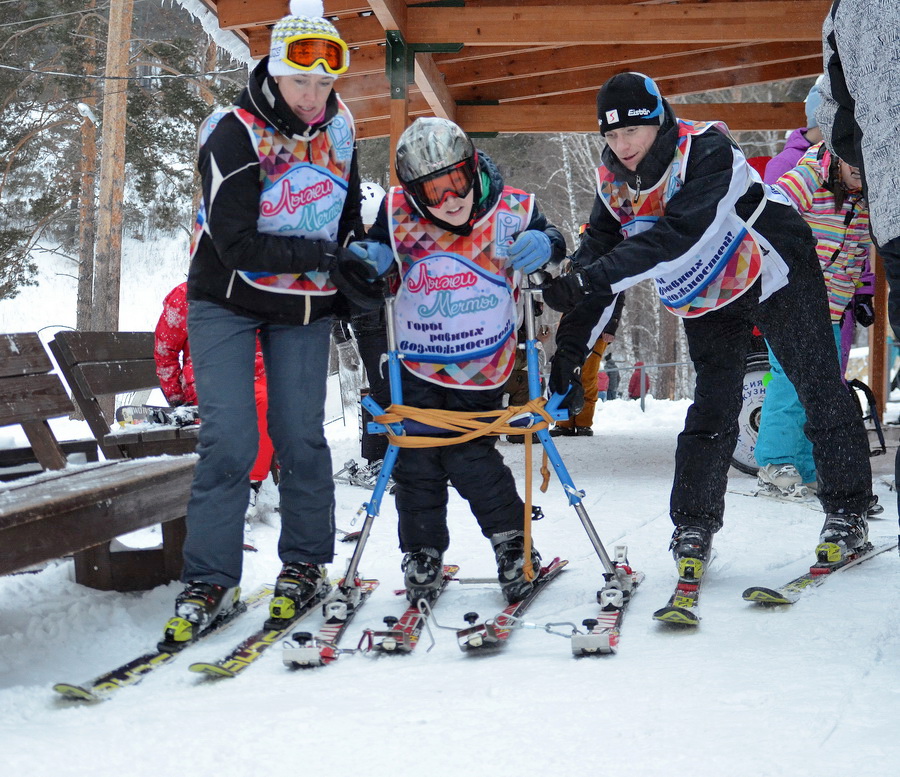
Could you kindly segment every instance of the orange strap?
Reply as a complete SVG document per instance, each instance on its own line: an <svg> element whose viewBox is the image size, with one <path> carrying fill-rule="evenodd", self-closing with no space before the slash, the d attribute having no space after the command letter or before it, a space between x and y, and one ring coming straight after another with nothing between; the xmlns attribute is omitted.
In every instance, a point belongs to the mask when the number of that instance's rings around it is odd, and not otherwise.
<svg viewBox="0 0 900 777"><path fill-rule="evenodd" d="M390 444L403 448L422 448L441 447L460 444L485 436L498 436L506 434L524 434L525 448L525 501L524 508L525 576L530 581L536 577L537 571L532 568L531 559L532 485L531 481L532 459L532 432L547 429L553 420L543 407L547 401L543 398L538 398L520 406L513 406L493 411L464 412L435 409L423 409L402 405L390 405L383 415L375 416L375 421L385 425L401 423L405 419L413 420L428 426L456 433L453 438L418 435L396 435L390 432L385 432ZM512 419L526 412L540 416L544 419L527 428L509 425ZM550 477L547 454L545 450L541 468L542 479L541 491L546 492Z"/></svg>

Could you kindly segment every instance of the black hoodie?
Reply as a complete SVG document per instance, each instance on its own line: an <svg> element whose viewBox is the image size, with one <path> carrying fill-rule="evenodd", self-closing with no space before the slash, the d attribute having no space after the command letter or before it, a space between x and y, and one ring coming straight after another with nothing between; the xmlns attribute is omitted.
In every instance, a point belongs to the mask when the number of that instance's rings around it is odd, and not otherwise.
<svg viewBox="0 0 900 777"><path fill-rule="evenodd" d="M200 149L198 167L201 175L203 198L206 205L206 223L192 260L188 280L188 299L212 301L242 315L275 323L304 324L329 314L344 304L339 295L321 296L269 293L250 286L236 274L236 270L278 273L299 273L324 269L340 244L362 235L360 182L355 147L353 153L347 197L340 221L337 243L263 233L258 230L260 183L259 158L245 127L233 114L227 114L218 124ZM310 137L327 127L337 113L338 105L334 90L329 96L323 121L311 127L302 122L285 103L273 79L267 75L267 57L256 66L235 105L256 115L282 135L301 138Z"/></svg>

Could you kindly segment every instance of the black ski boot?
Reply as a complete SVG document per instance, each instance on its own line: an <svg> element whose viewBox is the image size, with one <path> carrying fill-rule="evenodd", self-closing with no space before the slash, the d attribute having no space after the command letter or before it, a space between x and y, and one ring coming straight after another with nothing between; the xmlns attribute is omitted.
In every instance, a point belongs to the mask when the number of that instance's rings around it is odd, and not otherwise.
<svg viewBox="0 0 900 777"><path fill-rule="evenodd" d="M432 547L425 547L406 553L401 564L401 569L404 573L404 581L407 599L412 603L416 603L421 600L431 601L443 583L443 558L441 553Z"/></svg>
<svg viewBox="0 0 900 777"><path fill-rule="evenodd" d="M525 562L524 545L524 532L517 530L492 535L491 541L496 557L498 572L498 579L507 601L511 604L519 601L529 594L533 587L533 580L526 580L524 568ZM537 578L541 568L541 557L537 550L532 545L531 552L531 562L533 574L533 579Z"/></svg>
<svg viewBox="0 0 900 777"><path fill-rule="evenodd" d="M688 580L699 580L702 576L710 558L713 532L706 528L689 525L677 525L673 534L669 547L676 562L679 577Z"/></svg>
<svg viewBox="0 0 900 777"><path fill-rule="evenodd" d="M182 648L194 640L210 623L217 615L234 607L239 600L240 594L240 587L228 588L215 584L193 581L187 584L185 588L176 598L175 606L176 614L167 622L160 647L175 650Z"/></svg>
<svg viewBox="0 0 900 777"><path fill-rule="evenodd" d="M276 580L273 598L270 604L270 618L275 619L291 619L295 617L297 610L313 598L321 595L328 586L326 567L317 564L304 562L285 563Z"/></svg>
<svg viewBox="0 0 900 777"><path fill-rule="evenodd" d="M839 512L828 513L820 534L819 544L815 550L820 563L838 563L845 560L867 545L868 537L867 520L865 514Z"/></svg>

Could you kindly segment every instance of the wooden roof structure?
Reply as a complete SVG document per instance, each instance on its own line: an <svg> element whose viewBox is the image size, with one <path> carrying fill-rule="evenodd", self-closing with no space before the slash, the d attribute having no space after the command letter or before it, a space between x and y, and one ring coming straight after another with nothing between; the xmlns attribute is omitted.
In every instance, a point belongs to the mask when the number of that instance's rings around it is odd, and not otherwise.
<svg viewBox="0 0 900 777"><path fill-rule="evenodd" d="M416 116L435 115L450 118L471 133L518 132L596 132L595 96L602 83L617 72L636 69L653 77L667 97L818 75L822 71L821 27L832 0L431 0L324 0L325 13L351 48L351 68L339 81L339 92L355 116L359 138L396 136ZM680 104L679 115L685 118L718 118L734 130L787 130L805 124L802 103L756 103ZM245 40L253 59L267 55L271 26L288 12L288 0L202 0L218 16L219 26Z"/></svg>

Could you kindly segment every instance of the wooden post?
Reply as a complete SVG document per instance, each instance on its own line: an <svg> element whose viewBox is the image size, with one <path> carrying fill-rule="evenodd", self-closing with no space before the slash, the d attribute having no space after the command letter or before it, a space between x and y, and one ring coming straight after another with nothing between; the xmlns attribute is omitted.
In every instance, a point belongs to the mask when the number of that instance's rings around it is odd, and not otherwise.
<svg viewBox="0 0 900 777"><path fill-rule="evenodd" d="M389 164L390 174L390 185L395 186L400 184L396 171L395 163L397 144L400 136L409 124L409 107L408 96L405 92L402 98L391 99L390 138Z"/></svg>
<svg viewBox="0 0 900 777"><path fill-rule="evenodd" d="M93 113L97 110L96 87L91 85L91 95L83 100L88 109L82 119L81 134L80 185L78 208L79 226L79 263L76 314L76 328L80 330L90 330L93 314L93 292L96 206L97 130ZM91 32L97 27L92 17L86 22L90 27L85 38L85 73L93 76L96 72L93 61L97 48L96 38ZM86 7L92 11L96 9L96 0L91 0Z"/></svg>
<svg viewBox="0 0 900 777"><path fill-rule="evenodd" d="M93 329L118 331L122 226L124 183L126 116L130 42L134 0L118 0L110 4L109 27L107 45L102 126L102 156L100 174L99 212L95 260Z"/></svg>

